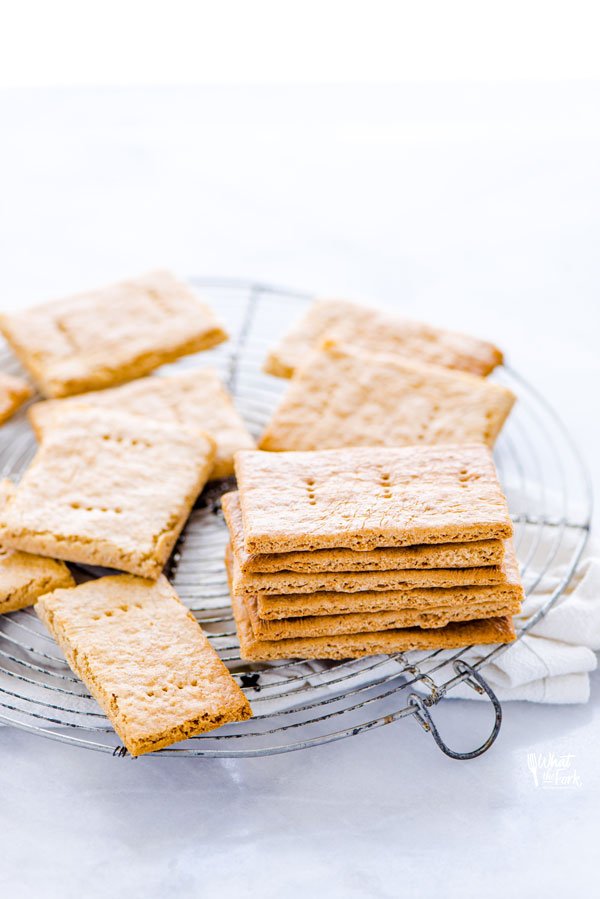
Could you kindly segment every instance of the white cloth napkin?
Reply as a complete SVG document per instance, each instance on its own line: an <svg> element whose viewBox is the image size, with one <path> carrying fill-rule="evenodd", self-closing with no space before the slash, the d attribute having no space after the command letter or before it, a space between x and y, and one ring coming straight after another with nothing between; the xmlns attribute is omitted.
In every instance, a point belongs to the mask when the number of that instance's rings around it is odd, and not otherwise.
<svg viewBox="0 0 600 899"><path fill-rule="evenodd" d="M482 670L482 674L501 700L525 700L550 703L585 703L589 698L590 688L589 673L597 668L596 652L600 650L600 548L590 543L582 562L564 593L542 619L526 634L493 662ZM564 565L558 563L533 594L527 597L519 621L526 621L544 604L564 575ZM467 685L461 684L447 694L450 698L482 698ZM465 657L470 663L481 658L487 648L473 648Z"/></svg>

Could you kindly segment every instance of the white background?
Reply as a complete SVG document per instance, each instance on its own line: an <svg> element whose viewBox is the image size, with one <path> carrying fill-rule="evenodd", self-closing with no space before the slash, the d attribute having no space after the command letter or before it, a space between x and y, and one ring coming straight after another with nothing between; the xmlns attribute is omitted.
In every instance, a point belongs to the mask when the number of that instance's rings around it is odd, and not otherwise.
<svg viewBox="0 0 600 899"><path fill-rule="evenodd" d="M409 314L489 337L504 347L511 362L550 398L576 438L598 481L600 121L592 4L503 4L494 15L486 4L273 4L97 4L17 4L0 32L0 309L14 308L162 265L185 274L241 276L319 292L377 299ZM505 895L507 891L552 896L593 888L598 824L600 715L596 677L589 705L569 708L507 704L501 738L489 754L469 764L447 761L412 720L307 753L255 761L114 760L5 729L0 730L0 884L9 896L301 896ZM583 788L553 793L535 788L526 763L530 752L572 753ZM456 701L438 714L446 733L461 749L474 744L486 729L485 709Z"/></svg>

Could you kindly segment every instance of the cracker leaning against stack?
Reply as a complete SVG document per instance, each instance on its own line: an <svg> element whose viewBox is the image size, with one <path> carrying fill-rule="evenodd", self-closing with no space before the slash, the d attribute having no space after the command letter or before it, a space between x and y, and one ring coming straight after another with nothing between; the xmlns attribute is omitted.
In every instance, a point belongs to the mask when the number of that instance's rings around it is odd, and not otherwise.
<svg viewBox="0 0 600 899"><path fill-rule="evenodd" d="M346 449L276 454L245 450L235 456L239 493L224 496L223 507L231 538L226 560L242 655L245 659L344 658L421 648L445 648L470 642L505 643L515 639L511 616L519 611L523 594L512 543L512 525L489 450L480 443L462 446Z"/></svg>

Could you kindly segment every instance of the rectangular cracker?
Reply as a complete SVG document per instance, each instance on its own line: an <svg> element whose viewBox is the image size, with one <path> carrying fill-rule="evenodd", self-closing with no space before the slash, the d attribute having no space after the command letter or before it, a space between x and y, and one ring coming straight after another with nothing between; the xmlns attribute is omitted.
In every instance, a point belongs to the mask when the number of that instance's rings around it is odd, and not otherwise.
<svg viewBox="0 0 600 899"><path fill-rule="evenodd" d="M64 412L48 431L13 497L9 497L0 517L0 542L13 548L69 561L111 567L154 579L159 575L199 493L208 478L214 459L214 444L208 434L107 409L81 406Z"/></svg>
<svg viewBox="0 0 600 899"><path fill-rule="evenodd" d="M248 701L212 647L191 612L187 610L165 577L153 582L126 575L99 578L68 590L57 590L40 598L35 610L59 644L72 670L81 678L107 715L126 748L135 756L157 750L230 722L247 720L252 714Z"/></svg>
<svg viewBox="0 0 600 899"><path fill-rule="evenodd" d="M235 458L246 550L259 553L336 548L367 550L384 547L511 538L513 529L505 498L499 483L490 451L482 445L391 448L351 448L310 452L269 453L258 451L240 451Z"/></svg>
<svg viewBox="0 0 600 899"><path fill-rule="evenodd" d="M493 445L515 401L515 395L503 386L470 374L453 371L405 357L369 353L328 340L308 355L296 371L281 402L260 438L259 448L270 451L313 450L352 446L398 446L439 444L485 443Z"/></svg>
<svg viewBox="0 0 600 899"><path fill-rule="evenodd" d="M472 644L496 644L512 642L516 636L511 616L467 622L453 623L443 628L427 629L415 627L368 633L278 640L263 640L254 636L249 616L242 598L233 594L232 603L239 641L241 658L250 661L271 661L281 659L344 659L422 649L460 648Z"/></svg>
<svg viewBox="0 0 600 899"><path fill-rule="evenodd" d="M74 586L75 582L68 568L64 563L40 556L14 550L0 548L0 614L6 614L34 604L40 595L58 588Z"/></svg>
<svg viewBox="0 0 600 899"><path fill-rule="evenodd" d="M281 377L290 377L301 364L310 350L325 336L371 351L412 356L425 362L482 376L487 374L503 361L502 352L489 342L403 318L394 313L338 299L323 299L314 301L304 315L269 353L264 368L268 373Z"/></svg>
<svg viewBox="0 0 600 899"><path fill-rule="evenodd" d="M197 368L166 376L142 378L121 386L87 393L81 396L36 403L28 409L29 418L38 439L63 411L80 402L90 405L104 407L205 431L216 441L216 454L211 478L224 478L233 475L233 458L235 451L254 447L254 442L234 405L231 397L214 370Z"/></svg>
<svg viewBox="0 0 600 899"><path fill-rule="evenodd" d="M518 601L497 599L487 602L472 602L461 607L453 606L439 606L427 611L415 609L403 609L375 612L362 612L266 620L259 617L257 599L241 595L246 606L256 638L268 640L277 640L301 637L329 637L341 634L350 634L374 632L412 627L431 628L435 629L444 627L453 622L502 617L517 614L521 608Z"/></svg>
<svg viewBox="0 0 600 899"><path fill-rule="evenodd" d="M2 372L0 375L0 424L2 424L10 418L33 394L33 388L22 378L10 375Z"/></svg>
<svg viewBox="0 0 600 899"><path fill-rule="evenodd" d="M39 556L0 547L0 614L12 612L33 604L43 594L58 588L74 586L75 582L68 568L64 563ZM4 505L10 495L14 495L15 488L11 481L5 480L0 481L0 508Z"/></svg>
<svg viewBox="0 0 600 899"><path fill-rule="evenodd" d="M506 583L489 586L463 586L447 588L418 588L390 591L366 591L358 593L345 593L326 591L309 594L292 594L269 595L262 593L256 594L259 616L264 619L274 619L363 612L373 613L383 611L409 609L427 612L440 606L463 608L472 604L485 604L498 601L517 611L524 597L518 563L510 540L507 544L506 569Z"/></svg>
<svg viewBox="0 0 600 899"><path fill-rule="evenodd" d="M501 565L504 559L504 543L500 540L484 540L467 543L438 544L376 549L369 551L355 551L348 549L329 549L304 552L291 552L255 554L246 552L239 493L235 491L225 494L221 498L222 508L229 531L234 553L243 574L281 572L287 571L304 573L327 572L390 571L412 569L489 567Z"/></svg>
<svg viewBox="0 0 600 899"><path fill-rule="evenodd" d="M0 315L0 329L16 354L30 373L44 395L54 397L66 396L115 385L147 374L159 366L188 354L211 348L226 339L227 335L208 306L200 301L188 286L179 282L169 272L157 271L104 288L43 304L18 313Z"/></svg>
<svg viewBox="0 0 600 899"><path fill-rule="evenodd" d="M286 572L262 574L243 574L230 544L226 549L232 558L233 586L236 591L244 595L285 595L312 594L324 591L345 593L391 591L406 591L414 589L441 588L468 586L496 585L506 583L506 572L504 566L464 569L415 569L369 572L340 572L308 573Z"/></svg>

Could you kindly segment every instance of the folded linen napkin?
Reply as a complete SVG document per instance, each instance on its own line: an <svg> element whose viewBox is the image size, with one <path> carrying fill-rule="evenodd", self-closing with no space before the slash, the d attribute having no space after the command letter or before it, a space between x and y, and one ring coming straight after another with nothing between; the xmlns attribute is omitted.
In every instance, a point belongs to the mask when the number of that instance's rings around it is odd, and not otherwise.
<svg viewBox="0 0 600 899"><path fill-rule="evenodd" d="M589 698L590 688L589 673L597 668L596 652L600 651L600 547L590 543L582 562L565 591L544 617L535 624L530 631L481 671L500 700L525 700L549 703L585 703ZM564 575L564 567L559 564L537 589L527 597L517 622L525 623L546 602ZM447 694L454 698L482 698L467 685L461 684ZM475 647L463 656L471 664L481 658L485 652Z"/></svg>

